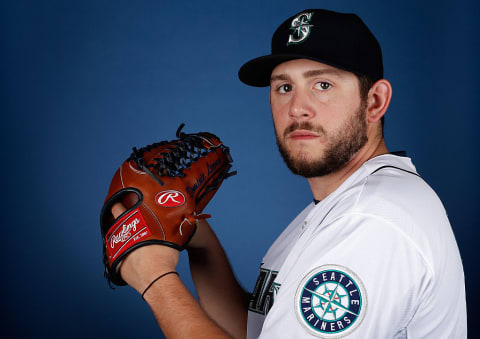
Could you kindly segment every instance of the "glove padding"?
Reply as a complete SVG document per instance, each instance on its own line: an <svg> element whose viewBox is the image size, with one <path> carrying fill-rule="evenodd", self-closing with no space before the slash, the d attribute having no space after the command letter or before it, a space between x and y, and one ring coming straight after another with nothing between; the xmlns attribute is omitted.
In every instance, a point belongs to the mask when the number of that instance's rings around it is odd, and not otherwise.
<svg viewBox="0 0 480 339"><path fill-rule="evenodd" d="M197 220L210 216L201 213L225 178L237 173L230 171L232 160L229 150L215 135L205 132L194 134L186 134L181 131L183 123L176 132L177 140L159 142L140 149L133 148L133 152L115 173L102 209L100 219L104 253L105 276L108 281L120 286L126 284L118 270L118 265L127 254L139 247L154 244L169 246L182 251L195 232ZM128 209L115 219L110 211L116 202L122 202Z"/></svg>

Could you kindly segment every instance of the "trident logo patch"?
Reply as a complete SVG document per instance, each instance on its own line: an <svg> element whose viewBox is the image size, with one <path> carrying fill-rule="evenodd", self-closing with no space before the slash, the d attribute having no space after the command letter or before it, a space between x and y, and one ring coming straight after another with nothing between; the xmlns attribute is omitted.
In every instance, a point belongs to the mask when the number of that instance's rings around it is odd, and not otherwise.
<svg viewBox="0 0 480 339"><path fill-rule="evenodd" d="M302 43L303 41L307 39L310 34L312 25L310 23L312 17L314 12L309 13L305 12L298 15L292 20L290 28L294 32L289 35L289 40L288 38L287 46L289 45Z"/></svg>

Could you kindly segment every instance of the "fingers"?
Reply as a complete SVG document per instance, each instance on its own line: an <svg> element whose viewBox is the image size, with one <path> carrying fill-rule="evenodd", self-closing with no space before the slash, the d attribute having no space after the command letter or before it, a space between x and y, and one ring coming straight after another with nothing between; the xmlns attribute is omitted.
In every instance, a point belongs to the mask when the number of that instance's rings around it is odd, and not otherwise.
<svg viewBox="0 0 480 339"><path fill-rule="evenodd" d="M118 202L113 205L111 210L112 214L116 220L123 212L127 210L126 209L122 203Z"/></svg>
<svg viewBox="0 0 480 339"><path fill-rule="evenodd" d="M118 202L112 205L111 212L115 220L116 219L117 219L122 213L126 211L127 208L132 208L139 200L139 198L136 193L132 192L126 194L122 197L121 202Z"/></svg>

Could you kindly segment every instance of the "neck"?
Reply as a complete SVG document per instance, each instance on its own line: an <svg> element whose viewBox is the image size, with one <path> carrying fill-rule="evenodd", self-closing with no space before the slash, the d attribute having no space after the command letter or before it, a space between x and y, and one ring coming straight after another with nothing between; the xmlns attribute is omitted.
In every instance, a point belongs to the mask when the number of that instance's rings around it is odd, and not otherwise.
<svg viewBox="0 0 480 339"><path fill-rule="evenodd" d="M315 199L318 200L322 200L335 190L349 177L368 160L382 154L387 154L388 152L383 138L376 142L370 143L369 142L357 152L353 158L341 169L333 173L320 177L309 178L308 181Z"/></svg>

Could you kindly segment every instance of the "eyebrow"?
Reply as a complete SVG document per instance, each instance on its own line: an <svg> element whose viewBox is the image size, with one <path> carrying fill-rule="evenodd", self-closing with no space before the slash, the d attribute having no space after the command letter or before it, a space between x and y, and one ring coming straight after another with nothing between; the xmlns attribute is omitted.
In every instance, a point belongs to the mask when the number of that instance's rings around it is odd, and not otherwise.
<svg viewBox="0 0 480 339"><path fill-rule="evenodd" d="M307 71L302 74L304 78L307 78L322 75L328 74L331 75L341 78L343 77L343 75L340 71L333 69L325 69L321 70L311 70ZM278 80L286 80L290 81L291 77L285 73L281 73L283 74L272 75L270 81L272 82Z"/></svg>
<svg viewBox="0 0 480 339"><path fill-rule="evenodd" d="M327 74L332 75L339 77L343 77L343 76L342 72L334 69L325 69L323 70L312 70L304 72L303 75L306 78L321 75Z"/></svg>

